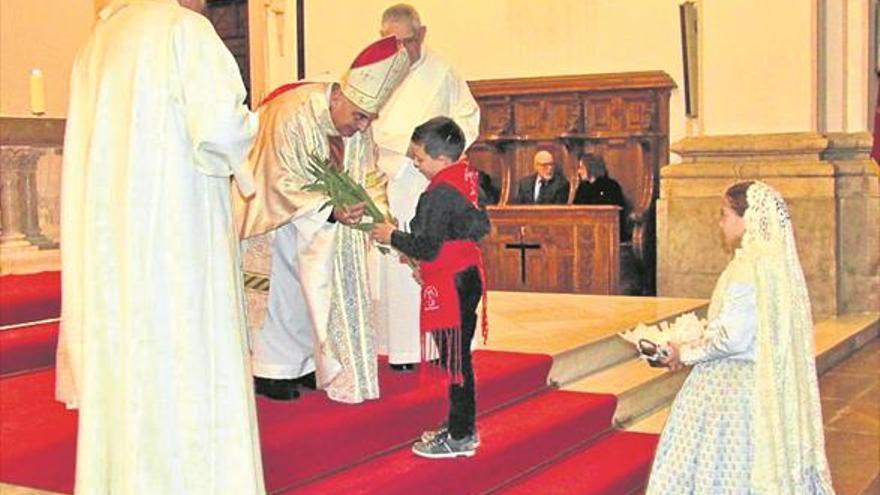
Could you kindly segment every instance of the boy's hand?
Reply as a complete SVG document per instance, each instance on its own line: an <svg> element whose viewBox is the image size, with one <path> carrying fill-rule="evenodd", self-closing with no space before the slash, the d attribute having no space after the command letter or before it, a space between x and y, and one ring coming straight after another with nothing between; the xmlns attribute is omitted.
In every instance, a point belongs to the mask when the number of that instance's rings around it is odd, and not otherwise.
<svg viewBox="0 0 880 495"><path fill-rule="evenodd" d="M396 229L394 225L386 221L385 223L375 224L370 233L371 238L375 241L389 246L391 242L391 235Z"/></svg>

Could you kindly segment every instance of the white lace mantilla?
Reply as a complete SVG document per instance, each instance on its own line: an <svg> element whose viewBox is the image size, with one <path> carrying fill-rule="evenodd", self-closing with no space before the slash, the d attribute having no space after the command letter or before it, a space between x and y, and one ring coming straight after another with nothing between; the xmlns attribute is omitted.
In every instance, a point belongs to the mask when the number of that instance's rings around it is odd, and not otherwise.
<svg viewBox="0 0 880 495"><path fill-rule="evenodd" d="M833 494L824 443L824 436L815 363L811 309L805 281L797 253L789 211L780 194L763 182L756 182L747 189L747 209L744 215L745 231L740 248L719 279L711 299L708 325L692 314L683 315L671 325L640 325L620 336L637 345L639 340L645 338L660 346L673 342L686 345L704 339L712 332L713 320L718 319L729 286L741 282L754 287L757 319L757 328L754 338L754 367L752 397L761 399L750 402L751 468L749 494Z"/></svg>

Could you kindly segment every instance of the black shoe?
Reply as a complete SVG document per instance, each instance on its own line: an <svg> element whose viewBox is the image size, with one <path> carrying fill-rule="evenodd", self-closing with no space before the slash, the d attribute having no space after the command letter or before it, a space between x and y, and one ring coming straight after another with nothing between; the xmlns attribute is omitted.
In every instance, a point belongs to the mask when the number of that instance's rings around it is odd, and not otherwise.
<svg viewBox="0 0 880 495"><path fill-rule="evenodd" d="M292 380L298 387L313 390L317 390L315 371Z"/></svg>
<svg viewBox="0 0 880 495"><path fill-rule="evenodd" d="M415 370L416 365L412 363L406 363L404 364L391 364L389 365L392 370L400 372L410 372Z"/></svg>
<svg viewBox="0 0 880 495"><path fill-rule="evenodd" d="M293 380L287 379L272 379L260 377L254 377L255 393L274 400L285 401L291 401L297 399L300 395L296 385Z"/></svg>

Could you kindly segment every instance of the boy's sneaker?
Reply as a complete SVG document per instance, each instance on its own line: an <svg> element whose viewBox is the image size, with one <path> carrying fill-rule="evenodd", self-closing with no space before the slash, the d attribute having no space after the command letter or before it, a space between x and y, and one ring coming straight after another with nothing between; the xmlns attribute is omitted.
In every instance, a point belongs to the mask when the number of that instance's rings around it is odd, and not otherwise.
<svg viewBox="0 0 880 495"><path fill-rule="evenodd" d="M437 430L428 430L423 432L420 438L421 441L426 443L431 441L437 436L441 434L448 434L448 423L444 422L439 426ZM473 438L473 444L474 448L480 447L481 442L479 432L475 430L471 438Z"/></svg>
<svg viewBox="0 0 880 495"><path fill-rule="evenodd" d="M437 459L463 457L472 457L475 453L474 438L472 435L457 440L452 438L447 431L438 434L431 440L427 442L419 441L414 444L412 448L413 453L419 456L432 459Z"/></svg>

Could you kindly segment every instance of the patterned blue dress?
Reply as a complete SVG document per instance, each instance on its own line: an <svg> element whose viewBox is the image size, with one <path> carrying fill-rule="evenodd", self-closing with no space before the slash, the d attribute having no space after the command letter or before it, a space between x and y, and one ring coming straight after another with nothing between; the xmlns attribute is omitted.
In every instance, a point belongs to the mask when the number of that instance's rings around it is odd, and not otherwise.
<svg viewBox="0 0 880 495"><path fill-rule="evenodd" d="M755 337L757 328L755 286L737 270L736 257L722 275L715 290L709 312L710 319L704 338L680 346L681 362L694 366L673 404L656 452L647 494L666 495L707 494L749 494L753 455L751 423L755 365Z"/></svg>

